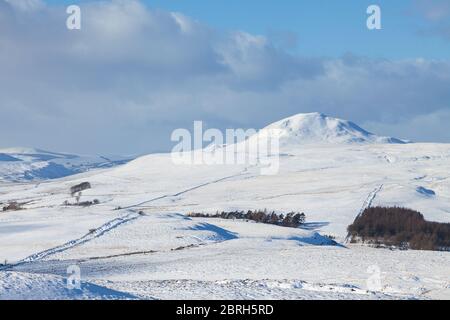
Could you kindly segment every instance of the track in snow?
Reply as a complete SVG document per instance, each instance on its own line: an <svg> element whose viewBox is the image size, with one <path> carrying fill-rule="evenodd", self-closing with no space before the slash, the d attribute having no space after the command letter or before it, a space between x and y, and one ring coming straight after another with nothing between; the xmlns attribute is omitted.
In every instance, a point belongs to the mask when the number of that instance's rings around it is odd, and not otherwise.
<svg viewBox="0 0 450 320"><path fill-rule="evenodd" d="M142 215L131 210L131 212L127 215L123 217L112 219L114 220L109 221L100 227L80 238L72 240L62 245L39 252L29 256L12 265L7 265L1 268L0 270L6 269L27 263L38 261L57 253L63 252L76 246L78 246L90 241L103 235L113 229L125 223L138 219ZM138 204L132 205L120 209L124 210L138 207L151 202L170 197L176 197L186 193L203 187L209 185L246 174L245 171L238 174L225 177L219 179L195 186L177 193L166 195L145 201Z"/></svg>
<svg viewBox="0 0 450 320"><path fill-rule="evenodd" d="M362 213L368 208L370 208L373 202L377 195L382 189L384 185L382 184L376 188L371 192L369 194L365 200L358 214L355 219L356 219L361 216ZM344 242L345 243L347 243L349 239L349 235L348 234Z"/></svg>
<svg viewBox="0 0 450 320"><path fill-rule="evenodd" d="M224 181L233 178L240 176L246 175L248 173L244 173L248 170L247 169L242 172L238 174L237 174L225 177L212 181L201 184L179 192L178 193L165 195L158 197L132 205L126 207L120 208L123 209L129 209L139 207L152 202L163 199L173 197L177 197L181 195L198 189L206 186Z"/></svg>
<svg viewBox="0 0 450 320"><path fill-rule="evenodd" d="M62 245L39 252L29 256L25 258L14 264L5 266L3 269L6 269L27 263L30 263L41 260L47 257L57 253L63 252L76 246L84 244L87 242L99 237L123 224L130 222L137 219L142 216L138 213L134 212L130 212L130 213L122 217L116 218L112 220L107 222L98 228L80 238L69 241Z"/></svg>
<svg viewBox="0 0 450 320"><path fill-rule="evenodd" d="M384 185L382 183L381 185L374 189L368 196L364 202L357 216L358 217L368 208L370 208L373 202L377 195L382 189Z"/></svg>

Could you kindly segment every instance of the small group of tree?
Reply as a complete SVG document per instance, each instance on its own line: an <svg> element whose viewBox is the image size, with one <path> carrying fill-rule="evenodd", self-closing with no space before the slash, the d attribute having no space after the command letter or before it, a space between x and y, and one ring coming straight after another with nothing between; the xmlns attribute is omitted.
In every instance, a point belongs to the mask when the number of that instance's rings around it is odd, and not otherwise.
<svg viewBox="0 0 450 320"><path fill-rule="evenodd" d="M96 199L92 201L80 201L82 195L82 191L89 189L91 189L91 184L88 182L84 182L79 184L75 185L70 188L70 192L71 196L75 198L75 203L70 203L68 200L64 201L63 205L66 206L77 206L86 207L99 204L99 200Z"/></svg>
<svg viewBox="0 0 450 320"><path fill-rule="evenodd" d="M204 218L215 218L230 219L249 220L261 223L277 225L287 227L297 228L298 227L305 223L306 217L304 213L291 212L286 214L277 214L273 211L269 212L266 210L256 210L254 211L250 210L246 212L244 211L238 211L226 212L224 211L213 214L199 213L189 213L187 216L197 218L199 217Z"/></svg>
<svg viewBox="0 0 450 320"><path fill-rule="evenodd" d="M2 207L2 211L4 212L9 211L14 211L21 210L22 208L21 204L17 202L11 202L6 205Z"/></svg>
<svg viewBox="0 0 450 320"><path fill-rule="evenodd" d="M421 213L410 209L398 207L372 207L366 209L362 214L355 219L354 223L348 227L350 242L354 243L360 241L371 244L377 245L392 246L405 249L450 251L450 223L442 223L426 221Z"/></svg>
<svg viewBox="0 0 450 320"><path fill-rule="evenodd" d="M92 200L94 201L83 201L81 202L79 201L75 203L70 203L68 200L64 201L63 205L66 206L76 206L87 207L100 204L100 201L97 199Z"/></svg>
<svg viewBox="0 0 450 320"><path fill-rule="evenodd" d="M70 192L72 197L76 194L81 192L82 191L86 190L91 188L91 184L88 182L84 182L77 185L73 186L70 188Z"/></svg>

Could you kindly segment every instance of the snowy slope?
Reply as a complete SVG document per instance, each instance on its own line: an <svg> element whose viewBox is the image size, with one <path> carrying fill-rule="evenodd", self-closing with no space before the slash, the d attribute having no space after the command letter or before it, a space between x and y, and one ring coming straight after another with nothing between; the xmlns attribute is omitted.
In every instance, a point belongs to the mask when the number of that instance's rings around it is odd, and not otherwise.
<svg viewBox="0 0 450 320"><path fill-rule="evenodd" d="M66 284L66 279L60 276L35 274L16 272L0 272L0 300L19 300L23 299L28 300L42 299L55 300L100 300L104 299L115 300L131 300L137 298L132 295L103 287L89 283L81 283L80 289L69 289Z"/></svg>
<svg viewBox="0 0 450 320"><path fill-rule="evenodd" d="M59 178L79 173L98 168L105 168L123 164L132 159L132 157L118 157L86 156L51 152L43 150L30 148L8 148L6 149L0 149L0 181L21 181L42 180Z"/></svg>
<svg viewBox="0 0 450 320"><path fill-rule="evenodd" d="M191 165L173 163L170 154L157 154L141 157L122 166L80 174L42 183L0 183L0 204L15 200L25 203L24 210L0 212L0 261L8 261L10 271L20 271L30 274L40 273L63 277L69 265L78 264L86 281L143 298L280 298L340 298L344 299L423 298L450 298L450 252L391 251L344 244L346 228L365 207L375 205L400 205L421 211L428 220L450 222L450 144L391 143L397 140L376 137L342 120L333 120L318 114L296 116L288 123L279 122L271 126L284 129L279 174L262 177L260 165ZM218 210L265 209L279 212L300 211L306 213L307 223L300 230L248 222L205 218L191 219L184 215L190 212L214 212ZM64 201L74 201L69 192L70 186L89 180L93 188L82 192L82 201L99 199L100 205L85 208L62 206ZM374 290L368 287L369 270L380 270L381 286ZM347 248L335 244L325 236L332 235Z"/></svg>

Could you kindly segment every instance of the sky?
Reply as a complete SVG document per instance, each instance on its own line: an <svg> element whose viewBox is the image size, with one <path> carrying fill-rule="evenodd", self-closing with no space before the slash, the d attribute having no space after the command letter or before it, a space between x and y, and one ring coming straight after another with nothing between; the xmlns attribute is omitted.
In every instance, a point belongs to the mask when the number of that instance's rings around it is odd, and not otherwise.
<svg viewBox="0 0 450 320"><path fill-rule="evenodd" d="M401 0L394 1L390 0L348 0L344 1L322 0L248 0L146 0L142 1L150 8L182 13L196 20L221 30L244 31L252 34L265 35L273 41L285 44L286 49L295 49L296 52L310 55L337 56L350 52L371 57L404 58L424 57L438 59L450 57L450 48L447 43L438 37L424 37L419 35L427 29L427 23L433 9L449 13L450 1L428 0L419 1ZM377 32L370 32L366 27L366 9L371 3L381 6L384 30ZM89 0L80 1L68 0L51 0L47 3L80 4L94 2Z"/></svg>
<svg viewBox="0 0 450 320"><path fill-rule="evenodd" d="M450 142L450 0L349 0L345 1L325 0L213 0L122 0L112 1L0 0L0 120L0 147L27 146L66 152L122 154L167 151L175 145L170 140L171 131L178 128L192 129L193 120L203 120L207 128L259 128L290 115L305 112L319 112L353 121L374 133L417 141ZM81 30L67 30L65 7L77 3L81 8ZM377 4L381 7L382 30L367 30L367 6Z"/></svg>

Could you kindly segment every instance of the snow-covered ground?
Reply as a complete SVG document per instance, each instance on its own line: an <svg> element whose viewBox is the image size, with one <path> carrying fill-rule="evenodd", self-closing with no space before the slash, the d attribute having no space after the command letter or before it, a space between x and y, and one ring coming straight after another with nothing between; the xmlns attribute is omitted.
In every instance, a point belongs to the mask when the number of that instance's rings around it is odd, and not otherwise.
<svg viewBox="0 0 450 320"><path fill-rule="evenodd" d="M69 289L65 278L57 276L51 275L36 274L15 272L0 272L0 300L16 300L20 299L35 300L41 300L45 299L50 300L101 300L105 299L112 300L132 300L137 299L137 297L114 290L89 283L83 283L79 289Z"/></svg>
<svg viewBox="0 0 450 320"><path fill-rule="evenodd" d="M313 114L294 117L271 125L285 130L281 137L280 172L272 176L262 176L259 165L182 165L173 163L170 154L158 154L141 157L125 165L39 183L0 183L0 204L15 201L25 203L24 210L0 212L0 261L6 261L9 266L0 271L0 297L40 297L33 289L47 286L43 298L74 298L56 283L67 276L67 267L74 265L79 266L88 291L77 296L81 298L172 298L325 299L361 299L450 298L450 252L394 251L345 244L346 228L365 207L372 205L400 205L421 211L428 220L450 222L450 145L408 143L392 138L381 138L370 134L353 124ZM185 217L188 212L214 212L218 210L265 209L281 212L298 211L306 213L307 221L303 228L294 229L242 221ZM69 190L71 186L84 181L90 182L93 188L82 192L81 201L98 199L101 204L86 208L62 206L65 200L73 202ZM101 288L115 291L104 294ZM328 239L331 234L339 244Z"/></svg>

